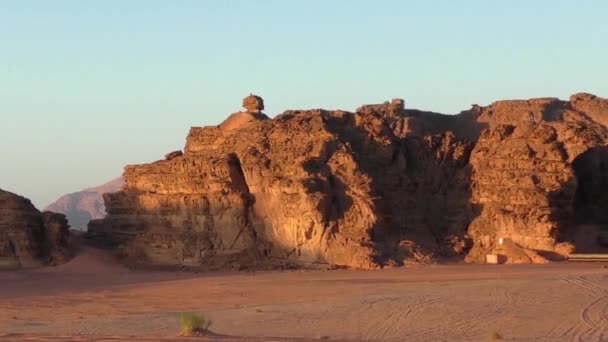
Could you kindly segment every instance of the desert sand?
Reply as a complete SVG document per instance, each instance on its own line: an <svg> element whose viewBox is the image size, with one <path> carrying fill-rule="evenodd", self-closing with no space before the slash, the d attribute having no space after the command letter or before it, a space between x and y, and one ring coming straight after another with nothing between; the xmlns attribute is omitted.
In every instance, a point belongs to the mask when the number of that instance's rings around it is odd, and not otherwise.
<svg viewBox="0 0 608 342"><path fill-rule="evenodd" d="M435 265L368 271L345 270L199 273L172 271L131 270L122 266L104 251L85 246L72 261L56 267L0 273L0 340L144 340L149 341L178 339L177 314L186 311L203 312L213 320L212 332L219 335L204 338L208 340L244 340L267 341L302 340L487 341L494 332L511 341L608 341L608 268L601 264L556 263L547 265Z"/></svg>

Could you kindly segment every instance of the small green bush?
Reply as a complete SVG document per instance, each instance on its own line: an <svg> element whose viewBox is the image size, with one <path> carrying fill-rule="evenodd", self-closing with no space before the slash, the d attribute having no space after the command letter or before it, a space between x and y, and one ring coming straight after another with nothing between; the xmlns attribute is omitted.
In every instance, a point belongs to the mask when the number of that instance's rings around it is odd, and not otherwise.
<svg viewBox="0 0 608 342"><path fill-rule="evenodd" d="M182 313L179 318L180 330L180 336L189 336L207 331L213 322L203 314L195 313Z"/></svg>

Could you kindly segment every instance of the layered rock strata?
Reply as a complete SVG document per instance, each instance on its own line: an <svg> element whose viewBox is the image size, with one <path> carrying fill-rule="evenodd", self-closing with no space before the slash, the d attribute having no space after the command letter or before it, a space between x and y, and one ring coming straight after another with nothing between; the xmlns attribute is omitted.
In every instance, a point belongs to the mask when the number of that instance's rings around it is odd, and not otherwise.
<svg viewBox="0 0 608 342"><path fill-rule="evenodd" d="M588 94L574 94L569 102L552 98L498 102L486 107L476 106L455 116L407 109L400 98L386 104L361 106L356 112L318 110L288 111L272 119L262 113L263 101L254 94L243 101L246 111L233 114L217 127L192 127L183 152L150 164L126 166L124 174L125 184L121 192L105 195L108 217L90 224L90 235L119 246L129 261L146 264L222 268L288 264L301 266L324 265L370 268L414 262L430 262L455 257L481 263L486 255L499 249L498 238L509 240L508 246L530 252L528 263L565 255L581 245L576 238L581 224L593 224L596 243L602 239L606 198L599 189L608 189L601 171L605 164L607 101Z"/></svg>

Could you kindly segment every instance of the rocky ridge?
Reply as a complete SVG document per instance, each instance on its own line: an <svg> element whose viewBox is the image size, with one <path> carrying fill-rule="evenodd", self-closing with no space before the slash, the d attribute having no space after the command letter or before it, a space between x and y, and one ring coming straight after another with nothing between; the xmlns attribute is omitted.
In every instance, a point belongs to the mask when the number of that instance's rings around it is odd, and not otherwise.
<svg viewBox="0 0 608 342"><path fill-rule="evenodd" d="M482 262L488 253L504 253L508 262L540 262L562 258L576 249L580 251L603 249L607 182L605 178L608 101L589 94L575 94L567 101L550 98L496 102L486 107L477 106L453 116L404 108L404 100L362 106L353 112L316 109L288 111L270 120L263 112L263 99L252 94L243 101L246 111L235 113L219 126L191 128L184 149L154 163L127 166L124 173L125 185L120 192L104 195L108 216L89 225L89 237L119 247L127 261L149 265L182 265L212 269L223 268L306 266L324 265L366 268L464 258L470 262ZM502 246L496 242L501 238L509 243Z"/></svg>
<svg viewBox="0 0 608 342"><path fill-rule="evenodd" d="M68 247L69 228L65 215L47 211L43 212L38 211L28 199L0 189L0 269L7 268L26 268L63 263L71 257Z"/></svg>

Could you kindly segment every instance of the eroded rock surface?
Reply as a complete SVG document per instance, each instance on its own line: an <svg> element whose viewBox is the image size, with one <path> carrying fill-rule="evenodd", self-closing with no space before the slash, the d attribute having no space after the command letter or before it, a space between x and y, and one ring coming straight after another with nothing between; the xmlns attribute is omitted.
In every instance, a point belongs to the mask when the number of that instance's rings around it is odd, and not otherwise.
<svg viewBox="0 0 608 342"><path fill-rule="evenodd" d="M184 151L150 164L126 166L124 174L125 184L121 192L105 195L108 217L90 224L90 235L119 246L130 262L158 265L184 265L211 268L235 268L292 264L300 266L327 265L367 268L416 262L430 262L454 257L482 263L486 254L500 250L521 262L535 262L568 254L577 247L575 236L581 224L590 224L579 217L586 210L593 213L598 242L606 220L602 213L607 201L598 189L608 189L602 171L608 164L604 152L587 152L604 148L606 137L606 100L582 93L566 101L551 98L497 102L487 107L476 106L455 116L407 109L400 98L383 104L362 106L355 112L319 110L288 111L271 120L261 113L263 101L253 94L242 102L247 111L234 114L218 127L191 128ZM498 238L506 239L509 245L497 246Z"/></svg>
<svg viewBox="0 0 608 342"><path fill-rule="evenodd" d="M576 234L577 224L574 207L575 195L581 184L593 178L585 176L578 180L572 163L584 152L598 146L604 146L607 134L606 127L585 113L577 110L574 104L551 98L521 101L506 101L496 103L483 110L479 119L489 123L489 128L483 132L473 151L470 162L472 168L473 202L481 210L467 230L476 243L468 256L469 261L480 262L485 259L485 254L495 251L498 247L496 241L501 237L526 250L536 251L550 259L559 259L575 249L567 245L575 243L571 234ZM595 114L595 118L601 118L600 114ZM608 110L603 115L608 116Z"/></svg>
<svg viewBox="0 0 608 342"><path fill-rule="evenodd" d="M0 189L0 268L22 268L34 267L65 262L69 259L68 240L69 234L67 220L63 214L48 212L40 213L28 199Z"/></svg>

